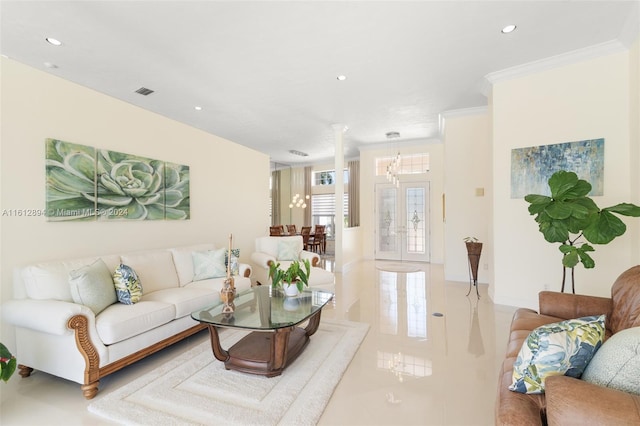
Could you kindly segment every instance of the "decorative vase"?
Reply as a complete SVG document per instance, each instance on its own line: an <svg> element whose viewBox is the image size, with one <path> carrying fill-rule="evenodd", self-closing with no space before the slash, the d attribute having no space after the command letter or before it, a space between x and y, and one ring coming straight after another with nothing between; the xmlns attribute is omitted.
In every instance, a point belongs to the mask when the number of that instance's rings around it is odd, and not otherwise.
<svg viewBox="0 0 640 426"><path fill-rule="evenodd" d="M482 251L483 243L479 242L466 242L470 272L470 285L469 292L466 294L468 295L471 290L471 285L475 286L478 298L480 297L479 294L477 280L478 282L478 275L479 261Z"/></svg>

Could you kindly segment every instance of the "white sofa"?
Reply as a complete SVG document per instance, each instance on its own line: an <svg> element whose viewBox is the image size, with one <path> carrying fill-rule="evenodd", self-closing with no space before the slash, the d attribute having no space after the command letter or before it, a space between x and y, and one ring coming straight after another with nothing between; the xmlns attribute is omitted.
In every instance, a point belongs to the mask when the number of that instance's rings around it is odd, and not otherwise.
<svg viewBox="0 0 640 426"><path fill-rule="evenodd" d="M111 272L120 264L131 266L138 276L143 288L142 299L135 304L127 305L116 301L96 314L90 307L74 302L70 288L69 273L94 262L98 257L67 260L35 264L16 269L14 273L14 300L3 303L2 312L5 321L16 326L16 355L21 376L26 377L35 369L79 383L87 400L93 398L98 391L99 379L205 328L190 317L192 312L217 302L225 277L194 281L194 265L191 253L215 249L214 244L200 244L187 247L142 251L118 255L100 256ZM238 292L251 287L251 268L245 264L239 264L239 275L233 277Z"/></svg>
<svg viewBox="0 0 640 426"><path fill-rule="evenodd" d="M269 277L269 268L270 264L275 262L280 263L282 269L286 269L292 263L291 256L282 257L285 253L290 254L291 252L287 246L293 246L294 257L303 260L308 259L312 267L309 279L309 286L320 289L334 292L335 288L335 277L333 273L317 266L320 260L320 256L316 253L303 250L303 240L301 236L265 236L256 238L255 243L255 252L252 253L251 258L256 266L252 276L256 281L264 285L268 285L272 282Z"/></svg>

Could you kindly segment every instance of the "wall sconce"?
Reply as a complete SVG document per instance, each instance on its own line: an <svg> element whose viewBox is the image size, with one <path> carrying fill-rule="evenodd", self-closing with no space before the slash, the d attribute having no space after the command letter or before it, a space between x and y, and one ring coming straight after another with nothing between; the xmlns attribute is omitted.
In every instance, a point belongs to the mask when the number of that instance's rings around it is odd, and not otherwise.
<svg viewBox="0 0 640 426"><path fill-rule="evenodd" d="M306 201L304 200L309 200L310 196L309 195L305 195L301 198L300 194L295 194L295 195L292 199L291 203L289 204L289 208L298 207L303 209L307 207Z"/></svg>

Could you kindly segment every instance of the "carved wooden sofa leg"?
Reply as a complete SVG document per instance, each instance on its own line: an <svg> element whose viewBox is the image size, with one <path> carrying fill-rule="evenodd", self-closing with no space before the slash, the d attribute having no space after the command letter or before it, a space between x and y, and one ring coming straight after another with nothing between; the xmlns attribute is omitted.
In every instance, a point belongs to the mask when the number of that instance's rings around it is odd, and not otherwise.
<svg viewBox="0 0 640 426"><path fill-rule="evenodd" d="M25 365L19 364L18 365L19 375L24 378L29 377L33 371L34 369Z"/></svg>
<svg viewBox="0 0 640 426"><path fill-rule="evenodd" d="M99 381L95 381L95 382L89 384L81 385L81 390L83 391L83 395L85 399L89 400L95 397L95 396L98 392L98 389Z"/></svg>

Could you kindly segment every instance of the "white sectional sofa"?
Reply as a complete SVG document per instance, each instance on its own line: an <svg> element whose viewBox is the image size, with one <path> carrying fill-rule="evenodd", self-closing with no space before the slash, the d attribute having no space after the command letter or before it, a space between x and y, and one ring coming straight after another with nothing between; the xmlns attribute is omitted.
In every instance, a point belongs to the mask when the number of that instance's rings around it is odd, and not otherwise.
<svg viewBox="0 0 640 426"><path fill-rule="evenodd" d="M258 282L264 285L269 285L271 282L268 276L270 264L275 262L280 263L282 269L288 268L291 263L293 258L301 260L309 259L312 267L309 279L309 287L335 292L335 275L331 272L323 269L317 266L320 260L320 256L316 253L303 250L303 241L302 236L264 236L256 238L255 243L255 251L251 255L251 259L257 267L251 276Z"/></svg>
<svg viewBox="0 0 640 426"><path fill-rule="evenodd" d="M70 286L69 273L97 261L98 257L67 260L35 264L17 269L14 273L14 299L3 304L2 309L4 320L16 326L16 354L21 376L26 377L35 369L79 383L87 400L93 398L98 391L99 379L205 328L189 316L192 312L217 302L225 277L194 281L194 263L191 254L215 249L214 244L200 244L187 247L143 251L100 257L112 273L121 263L130 266L137 274L143 289L141 301L128 305L116 301L94 315L95 308L74 302ZM239 274L233 278L238 292L251 287L251 268L245 264L239 264Z"/></svg>

